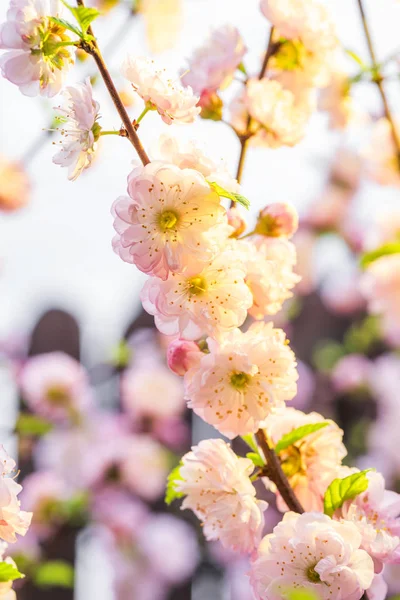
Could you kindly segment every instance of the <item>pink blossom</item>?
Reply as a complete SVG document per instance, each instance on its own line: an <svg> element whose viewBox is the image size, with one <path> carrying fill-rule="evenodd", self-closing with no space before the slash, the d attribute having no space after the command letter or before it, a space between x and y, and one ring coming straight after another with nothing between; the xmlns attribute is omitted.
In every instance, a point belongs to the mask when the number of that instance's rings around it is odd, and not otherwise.
<svg viewBox="0 0 400 600"><path fill-rule="evenodd" d="M19 382L24 400L31 410L52 420L62 421L68 418L75 418L77 414L87 410L91 403L91 392L86 371L76 360L61 352L54 352L31 357L25 364L19 376Z"/></svg>
<svg viewBox="0 0 400 600"><path fill-rule="evenodd" d="M147 559L152 568L162 580L169 584L176 585L186 580L191 576L199 561L199 549L194 529L182 520L167 514L153 514L141 530L139 536L140 549Z"/></svg>
<svg viewBox="0 0 400 600"><path fill-rule="evenodd" d="M0 445L0 462L2 466L2 470L0 480L0 539L13 544L17 539L16 534L24 536L28 529L32 518L32 514L21 510L18 497L23 487L17 483L12 476L15 470L16 464L14 460L9 456L2 445Z"/></svg>
<svg viewBox="0 0 400 600"><path fill-rule="evenodd" d="M340 68L336 68L331 72L329 84L325 88L321 90L319 98L319 109L328 113L329 117L329 125L331 129L345 129L350 123L356 119L357 115L356 106L351 94L351 88L349 74Z"/></svg>
<svg viewBox="0 0 400 600"><path fill-rule="evenodd" d="M147 364L139 362L139 364L133 366L124 371L121 380L121 399L126 412L135 420L146 418L158 419L179 415L185 407L183 387L179 379L162 363L156 364L151 363Z"/></svg>
<svg viewBox="0 0 400 600"><path fill-rule="evenodd" d="M355 265L350 265L347 267L334 269L328 274L321 287L321 297L326 307L333 312L340 315L350 315L358 310L362 310L365 306L365 301L360 290L360 273L359 268Z"/></svg>
<svg viewBox="0 0 400 600"><path fill-rule="evenodd" d="M334 387L337 392L342 393L350 392L359 389L368 384L368 382L372 367L371 361L361 354L350 354L339 360L332 373L332 382Z"/></svg>
<svg viewBox="0 0 400 600"><path fill-rule="evenodd" d="M30 96L40 95L51 97L58 93L61 89L66 72L73 62L75 49L73 45L64 45L57 47L58 43L72 41L69 32L59 24L51 21L51 17L61 18L65 15L62 3L57 0L11 0L10 7L7 13L7 20L0 28L0 48L8 51L0 59L0 66L3 76L18 86L23 94Z"/></svg>
<svg viewBox="0 0 400 600"><path fill-rule="evenodd" d="M214 257L226 239L226 216L218 195L209 185L201 174L191 169L183 169L157 160L145 166L134 169L128 179L128 189L129 197L121 197L113 204L114 226L117 234L113 241L114 250L124 261L134 263L143 272L167 279L170 272L181 272L189 256L192 260L207 262Z"/></svg>
<svg viewBox="0 0 400 600"><path fill-rule="evenodd" d="M300 502L306 511L323 510L323 500L325 492L332 480L340 476L341 463L347 452L342 442L343 432L333 421L328 420L328 425L321 429L306 436L279 454L286 475ZM305 414L293 408L284 408L276 411L267 418L264 424L265 429L273 444L277 444L284 435L299 427L309 424L324 422L323 416L315 412ZM287 508L281 497L278 494L277 501L278 508L283 511ZM268 486L275 491L275 487L268 482Z"/></svg>
<svg viewBox="0 0 400 600"><path fill-rule="evenodd" d="M164 491L169 470L169 458L166 449L148 435L143 434L132 437L127 445L126 450L121 466L121 474L122 480L130 490L145 500L152 501L156 500Z"/></svg>
<svg viewBox="0 0 400 600"><path fill-rule="evenodd" d="M352 521L359 531L362 537L361 547L373 558L376 573L382 572L385 563L400 563L400 495L394 492L385 490L385 481L380 473L370 472L366 475L369 481L368 489L351 500L345 502L340 510L336 511L334 517L340 520Z"/></svg>
<svg viewBox="0 0 400 600"><path fill-rule="evenodd" d="M259 214L257 223L255 229L255 233L269 237L282 237L291 238L298 228L298 217L297 212L293 205L286 203L272 203L274 204L267 205Z"/></svg>
<svg viewBox="0 0 400 600"><path fill-rule="evenodd" d="M183 73L182 80L185 85L190 85L196 93L200 95L205 92L213 91L227 87L233 78L234 72L240 64L247 50L237 28L231 25L226 25L213 30L210 35L205 44L196 50L189 61L187 72Z"/></svg>
<svg viewBox="0 0 400 600"><path fill-rule="evenodd" d="M228 224L235 230L231 233L230 237L237 238L246 230L247 225L239 209L235 205L227 211Z"/></svg>
<svg viewBox="0 0 400 600"><path fill-rule="evenodd" d="M126 542L130 543L138 539L139 533L145 525L149 515L148 508L139 500L133 497L118 486L109 485L97 491L94 497L91 510L95 522L103 524L113 533L118 543L122 543Z"/></svg>
<svg viewBox="0 0 400 600"><path fill-rule="evenodd" d="M370 142L364 153L367 163L367 171L370 178L382 185L400 186L399 167L396 149L394 143L391 125L386 118L380 118L373 126ZM395 116L395 125L398 136L400 129L400 120L398 116Z"/></svg>
<svg viewBox="0 0 400 600"><path fill-rule="evenodd" d="M256 557L251 566L250 578L257 600L278 600L286 597L284 593L297 588L312 592L322 600L359 600L372 583L374 574L372 558L361 548L361 536L353 523L332 521L328 516L318 513L305 513L301 515L290 512L284 515L282 522L275 527L273 533L264 537L258 549Z"/></svg>
<svg viewBox="0 0 400 600"><path fill-rule="evenodd" d="M209 540L220 540L223 546L232 548L239 551L251 553L261 537L264 522L262 513L267 507L266 503L256 499L256 491L250 480L254 467L249 459L237 457L228 444L219 438L211 440L203 440L182 458L183 466L179 469L182 480L176 481L176 489L186 496L182 505L182 509L190 508L203 523L205 537Z"/></svg>
<svg viewBox="0 0 400 600"><path fill-rule="evenodd" d="M252 304L251 294L244 281L245 273L244 265L240 261L241 256L229 249L217 256L215 260L204 267L200 267L195 264L190 264L179 274L172 272L166 282L154 277L147 281L141 293L141 299L145 310L155 316L155 322L158 329L166 335L179 335L182 339L193 340L200 338L205 333L213 334L229 330L239 326L243 323L247 315L247 310Z"/></svg>
<svg viewBox="0 0 400 600"><path fill-rule="evenodd" d="M268 238L264 236L257 235L242 241L237 241L237 248L242 252L246 268L246 283L252 293L253 301L249 314L254 318L260 320L266 316L275 314L281 310L283 302L292 296L291 290L300 279L293 271L296 261L296 253L295 246L285 238Z"/></svg>
<svg viewBox="0 0 400 600"><path fill-rule="evenodd" d="M198 345L194 342L180 339L176 339L169 344L167 352L167 359L169 368L178 375L182 376L201 359L202 353Z"/></svg>
<svg viewBox="0 0 400 600"><path fill-rule="evenodd" d="M375 575L373 581L371 585L368 589L368 600L386 600L388 590L388 586L382 574L378 574L380 575Z"/></svg>
<svg viewBox="0 0 400 600"><path fill-rule="evenodd" d="M293 241L296 251L296 264L294 268L295 273L298 275L299 279L298 283L296 287L296 292L301 295L306 295L312 292L316 284L314 261L314 254L317 236L310 229L302 228L294 235Z"/></svg>
<svg viewBox="0 0 400 600"><path fill-rule="evenodd" d="M185 376L185 392L189 401L187 405L207 422L213 425L222 433L230 438L257 431L266 417L276 408L284 406L285 401L291 400L296 394L297 374L295 356L287 344L284 331L273 328L272 323L255 323L244 333L237 329L222 335L217 340L207 339L209 353L203 355L200 362L190 369Z"/></svg>
<svg viewBox="0 0 400 600"><path fill-rule="evenodd" d="M170 417L162 419L159 419L152 424L152 435L164 445L174 450L181 451L183 447L186 448L190 440L191 433L188 424L184 419L184 414L180 417Z"/></svg>
<svg viewBox="0 0 400 600"><path fill-rule="evenodd" d="M122 75L131 83L133 88L144 101L149 108L157 110L166 124L179 123L192 123L200 111L200 107L196 106L199 99L190 87L183 87L178 78L168 74L166 70L158 68L153 60L143 57L128 56L122 66Z"/></svg>
<svg viewBox="0 0 400 600"><path fill-rule="evenodd" d="M92 88L89 77L83 83L67 87L63 93L65 101L63 107L59 106L56 110L62 121L62 127L61 134L64 139L60 143L61 149L53 158L54 163L68 168L68 179L75 180L83 171L91 166L101 129L98 123L100 104L93 99Z"/></svg>
<svg viewBox="0 0 400 600"><path fill-rule="evenodd" d="M15 161L11 161L6 157L0 154L0 211L10 212L24 207L29 202L31 186L26 172L21 164Z"/></svg>

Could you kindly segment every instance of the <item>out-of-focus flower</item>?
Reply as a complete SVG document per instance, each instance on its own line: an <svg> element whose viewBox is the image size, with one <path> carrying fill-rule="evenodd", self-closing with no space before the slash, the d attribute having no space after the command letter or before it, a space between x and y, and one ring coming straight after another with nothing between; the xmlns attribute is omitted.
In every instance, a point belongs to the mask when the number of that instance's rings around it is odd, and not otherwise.
<svg viewBox="0 0 400 600"><path fill-rule="evenodd" d="M169 470L169 461L167 452L159 443L146 434L136 435L129 440L123 460L121 464L121 473L122 479L129 489L145 500L151 501L155 500L161 495L164 490Z"/></svg>
<svg viewBox="0 0 400 600"><path fill-rule="evenodd" d="M364 250L372 250L387 243L400 240L400 212L397 207L390 210L374 215L373 221L363 236L363 244L362 246Z"/></svg>
<svg viewBox="0 0 400 600"><path fill-rule="evenodd" d="M319 109L328 113L329 117L329 124L332 129L345 129L356 116L356 111L353 99L350 92L349 74L339 69L335 69L331 74L329 83L325 88L321 90L319 98Z"/></svg>
<svg viewBox="0 0 400 600"><path fill-rule="evenodd" d="M386 118L380 118L373 126L372 132L369 144L364 153L367 160L367 172L371 178L381 185L389 185L400 186L400 171L396 148L394 143L391 125ZM398 136L400 133L400 122L399 118L395 118L394 122Z"/></svg>
<svg viewBox="0 0 400 600"><path fill-rule="evenodd" d="M131 83L133 88L151 110L157 110L165 124L180 123L191 123L200 112L200 108L197 104L199 99L190 87L183 87L178 78L168 74L166 70L158 68L153 60L143 57L128 56L122 66L122 74Z"/></svg>
<svg viewBox="0 0 400 600"><path fill-rule="evenodd" d="M360 283L360 288L368 303L368 309L370 313L380 315L382 319L382 324L384 332L390 334L392 339L400 340L400 254L394 254L392 255L383 256L370 264L361 278Z"/></svg>
<svg viewBox="0 0 400 600"><path fill-rule="evenodd" d="M350 354L339 360L332 373L332 382L336 391L340 393L345 393L357 390L368 384L369 378L373 367L371 361L363 355L359 354Z"/></svg>
<svg viewBox="0 0 400 600"><path fill-rule="evenodd" d="M250 116L258 122L260 128L259 133L269 147L274 148L286 145L294 147L304 136L306 123L308 115L295 107L293 93L284 89L279 82L264 78L260 80L251 78L247 83L244 101Z"/></svg>
<svg viewBox="0 0 400 600"><path fill-rule="evenodd" d="M249 553L253 551L262 534L263 522L263 512L267 507L266 503L256 499L256 491L250 480L250 476L255 467L249 459L237 457L228 444L219 438L212 440L203 440L182 458L182 466L180 470L180 480L176 482L176 489L186 495L181 509L191 509L203 523L205 537L209 540L220 540L223 545L240 551Z"/></svg>
<svg viewBox="0 0 400 600"><path fill-rule="evenodd" d="M74 60L75 46L66 44L73 41L69 33L59 22L52 21L51 17L62 18L64 8L60 0L12 0L7 15L7 21L0 27L0 49L8 50L0 59L0 66L3 76L18 86L23 94L30 96L42 95L51 97L58 93L62 86L66 72Z"/></svg>
<svg viewBox="0 0 400 600"><path fill-rule="evenodd" d="M139 499L134 498L120 487L109 485L97 491L94 496L91 511L93 518L96 523L104 524L112 533L118 542L127 542L131 543L138 539L139 532L144 527L149 516L148 508Z"/></svg>
<svg viewBox="0 0 400 600"><path fill-rule="evenodd" d="M296 251L294 245L285 238L267 238L263 236L257 235L236 243L242 254L246 270L246 283L250 290L253 298L253 302L249 312L252 317L259 320L268 315L276 314L282 307L283 302L292 296L291 290L300 279L293 271L296 261Z"/></svg>
<svg viewBox="0 0 400 600"><path fill-rule="evenodd" d="M21 499L24 507L33 513L33 517L31 526L36 535L40 537L48 535L52 525L62 522L63 516L58 509L61 502L69 498L71 494L65 481L57 473L50 471L37 471L25 477Z"/></svg>
<svg viewBox="0 0 400 600"><path fill-rule="evenodd" d="M61 149L53 158L54 163L68 168L68 179L75 180L85 169L90 168L102 127L98 123L100 104L93 99L91 82L88 77L85 82L67 87L63 94L65 99L64 107L59 106L56 110L62 122L61 134L64 139L60 143Z"/></svg>
<svg viewBox="0 0 400 600"><path fill-rule="evenodd" d="M92 398L87 375L85 370L76 360L61 352L53 352L32 357L27 361L19 375L19 382L24 400L31 410L52 420L61 421L69 418L73 418L89 408Z"/></svg>
<svg viewBox="0 0 400 600"><path fill-rule="evenodd" d="M239 209L235 205L227 211L228 224L234 229L233 233L231 233L230 237L237 238L246 230L247 225Z"/></svg>
<svg viewBox="0 0 400 600"><path fill-rule="evenodd" d="M347 500L340 509L335 512L334 518L353 522L362 536L361 548L367 551L374 561L375 573L381 573L385 563L400 563L400 495L394 492L385 490L385 481L380 473L370 472L366 474L369 482L367 490L351 500Z"/></svg>
<svg viewBox="0 0 400 600"><path fill-rule="evenodd" d="M270 205L267 205L259 214L255 229L255 233L269 237L284 237L291 238L298 228L298 215L296 210L293 205L286 203L274 203Z"/></svg>
<svg viewBox="0 0 400 600"><path fill-rule="evenodd" d="M297 231L292 240L296 250L296 264L294 267L294 272L299 278L296 288L296 293L303 295L309 294L314 288L316 283L315 279L314 256L316 240L317 239L315 233L309 229L303 228Z"/></svg>
<svg viewBox="0 0 400 600"><path fill-rule="evenodd" d="M22 489L21 485L17 484L12 475L16 467L16 463L7 453L2 445L0 445L0 463L1 467L0 478L0 539L13 544L17 539L16 535L25 535L31 522L32 514L21 510L18 496Z"/></svg>
<svg viewBox="0 0 400 600"><path fill-rule="evenodd" d="M185 85L190 85L197 94L201 95L208 92L227 87L231 81L235 71L240 64L246 52L246 48L240 34L239 30L235 27L231 25L226 25L212 31L205 44L196 50L189 61L188 67L188 71L182 75L182 80Z"/></svg>
<svg viewBox="0 0 400 600"><path fill-rule="evenodd" d="M302 361L298 361L297 366L298 374L297 389L297 393L292 402L291 401L291 406L302 411L307 410L311 403L315 388L315 377L312 369Z"/></svg>
<svg viewBox="0 0 400 600"><path fill-rule="evenodd" d="M166 335L180 335L181 339L196 340L206 333L212 334L229 330L242 325L246 317L248 308L252 305L252 297L249 289L245 283L245 268L241 261L241 254L228 250L219 254L215 260L203 268L189 264L181 274L171 273L167 281L153 277L147 281L141 293L141 299L145 310L155 316L155 322L158 329Z"/></svg>
<svg viewBox="0 0 400 600"><path fill-rule="evenodd" d="M325 305L328 309L337 314L351 314L358 310L361 310L365 305L365 300L360 290L359 281L360 283L360 270L355 266L352 265L347 268L332 269L322 284L320 294Z"/></svg>
<svg viewBox="0 0 400 600"><path fill-rule="evenodd" d="M327 426L306 436L285 450L280 453L283 469L300 502L306 511L323 510L323 498L326 490L332 480L339 476L342 459L346 456L347 452L342 442L343 432L334 422L329 420ZM277 444L284 435L299 427L309 424L323 422L324 418L316 412L305 414L293 408L284 408L277 411L266 419L264 425L267 433L273 444ZM286 510L286 505L278 494L277 502L279 510Z"/></svg>
<svg viewBox="0 0 400 600"><path fill-rule="evenodd" d="M134 263L142 271L166 279L170 272L182 271L189 255L192 261L208 262L214 257L225 241L227 232L225 209L221 206L218 194L212 190L202 175L192 169L181 169L177 166L158 161L154 161L144 167L138 167L128 177L128 189L129 197L121 197L113 204L114 226L117 233L113 241L114 250L124 261Z"/></svg>
<svg viewBox="0 0 400 600"><path fill-rule="evenodd" d="M137 6L145 21L147 41L153 54L158 53L169 49L174 46L178 37L182 24L183 0L142 0Z"/></svg>
<svg viewBox="0 0 400 600"><path fill-rule="evenodd" d="M281 523L276 526L273 533L264 537L258 549L256 557L251 566L250 578L257 600L277 600L285 597L285 592L298 588L313 592L322 600L359 600L371 584L374 576L373 562L368 553L361 549L361 536L354 524L349 522L337 522L322 514L313 512L300 515L290 512L285 514Z"/></svg>
<svg viewBox="0 0 400 600"><path fill-rule="evenodd" d="M121 399L127 413L135 420L146 418L162 419L180 414L185 406L182 382L162 363L156 364L151 362L147 365L141 361L137 366L135 364L124 372L121 379Z"/></svg>
<svg viewBox="0 0 400 600"><path fill-rule="evenodd" d="M199 560L199 549L194 529L182 520L167 514L153 514L140 531L139 537L140 549L146 557L151 566L161 579L167 583L176 585L188 579L196 567Z"/></svg>
<svg viewBox="0 0 400 600"><path fill-rule="evenodd" d="M200 360L202 353L197 343L191 341L176 339L171 342L168 347L167 354L168 365L171 370L178 375L182 376Z"/></svg>
<svg viewBox="0 0 400 600"><path fill-rule="evenodd" d="M31 186L27 175L22 165L16 161L12 161L0 154L0 211L12 212L25 206L29 200Z"/></svg>
<svg viewBox="0 0 400 600"><path fill-rule="evenodd" d="M218 340L207 338L209 353L203 355L200 362L185 374L185 392L189 401L188 406L207 422L213 425L222 433L230 438L256 431L260 428L260 423L275 409L284 405L285 401L291 400L296 393L297 374L295 356L287 344L284 331L273 328L272 323L255 323L244 334L238 329L220 336Z"/></svg>

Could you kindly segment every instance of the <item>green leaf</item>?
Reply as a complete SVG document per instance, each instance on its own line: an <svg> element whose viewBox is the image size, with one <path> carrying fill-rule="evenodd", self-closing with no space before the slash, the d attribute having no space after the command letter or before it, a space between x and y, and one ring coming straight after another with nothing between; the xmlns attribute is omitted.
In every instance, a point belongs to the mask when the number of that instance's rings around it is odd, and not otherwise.
<svg viewBox="0 0 400 600"><path fill-rule="evenodd" d="M338 361L346 354L345 350L341 344L334 340L328 340L319 340L315 346L312 357L313 363L317 370L323 373L330 373Z"/></svg>
<svg viewBox="0 0 400 600"><path fill-rule="evenodd" d="M2 583L16 580L25 577L13 564L6 562L0 562L0 583Z"/></svg>
<svg viewBox="0 0 400 600"><path fill-rule="evenodd" d="M86 34L88 29L93 21L101 14L97 9L80 6L75 7L70 5L64 0L62 0L64 5L67 7L74 16L82 29L82 33Z"/></svg>
<svg viewBox="0 0 400 600"><path fill-rule="evenodd" d="M182 498L185 494L176 490L176 483L179 481L184 481L180 474L180 469L182 465L181 461L170 473L167 479L167 482L165 498L165 502L168 506L176 499Z"/></svg>
<svg viewBox="0 0 400 600"><path fill-rule="evenodd" d="M53 429L53 424L46 420L33 414L22 412L19 416L16 425L16 430L20 435L33 436L37 436L39 437L44 435Z"/></svg>
<svg viewBox="0 0 400 600"><path fill-rule="evenodd" d="M384 256L400 253L400 241L394 241L396 242L391 242L384 245L379 248L367 253L363 254L360 260L360 265L362 269L366 269L371 263Z"/></svg>
<svg viewBox="0 0 400 600"><path fill-rule="evenodd" d="M284 435L275 446L275 452L279 453L303 438L325 427L329 424L327 421L317 423L305 425L297 428L290 432Z"/></svg>
<svg viewBox="0 0 400 600"><path fill-rule="evenodd" d="M369 68L367 66L358 54L350 49L345 49L346 54L351 58L363 69Z"/></svg>
<svg viewBox="0 0 400 600"><path fill-rule="evenodd" d="M255 453L258 453L258 447L254 439L254 436L251 434L248 434L241 436L241 438Z"/></svg>
<svg viewBox="0 0 400 600"><path fill-rule="evenodd" d="M227 198L242 205L248 210L250 206L250 203L248 199L243 196L243 195L227 191L216 183L217 182L212 182L208 181L210 187L216 191L219 196Z"/></svg>
<svg viewBox="0 0 400 600"><path fill-rule="evenodd" d="M78 36L78 37L82 38L82 32L74 25L63 19L62 19L55 17L49 17L50 21L72 32Z"/></svg>
<svg viewBox="0 0 400 600"><path fill-rule="evenodd" d="M354 474L342 479L334 479L326 491L324 498L324 513L331 517L337 509L341 507L346 500L350 500L367 490L369 482L366 475L372 469L368 469Z"/></svg>
<svg viewBox="0 0 400 600"><path fill-rule="evenodd" d="M258 452L250 452L246 454L246 458L250 459L256 467L261 467L261 468L265 466L265 463Z"/></svg>
<svg viewBox="0 0 400 600"><path fill-rule="evenodd" d="M242 62L238 65L237 69L242 73L247 76L247 72L243 62Z"/></svg>
<svg viewBox="0 0 400 600"><path fill-rule="evenodd" d="M37 586L46 588L49 587L59 587L72 589L74 585L74 570L72 565L62 560L55 560L53 561L48 561L43 563L38 566L34 575L34 581Z"/></svg>

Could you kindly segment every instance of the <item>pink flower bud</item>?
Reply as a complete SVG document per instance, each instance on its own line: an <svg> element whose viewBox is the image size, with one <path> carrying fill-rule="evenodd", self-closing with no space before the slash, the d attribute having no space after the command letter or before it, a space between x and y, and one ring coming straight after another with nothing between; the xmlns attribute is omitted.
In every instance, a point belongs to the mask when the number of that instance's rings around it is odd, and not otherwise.
<svg viewBox="0 0 400 600"><path fill-rule="evenodd" d="M239 237L246 229L247 226L245 221L236 207L231 207L227 212L227 216L229 225L234 228L234 230L230 237L235 238Z"/></svg>
<svg viewBox="0 0 400 600"><path fill-rule="evenodd" d="M216 92L204 91L201 95L198 104L201 108L200 117L204 119L210 119L216 121L222 120L223 102Z"/></svg>
<svg viewBox="0 0 400 600"><path fill-rule="evenodd" d="M167 352L167 358L168 364L171 370L178 375L183 376L195 364L202 354L198 344L193 341L189 341L177 339L170 343Z"/></svg>
<svg viewBox="0 0 400 600"><path fill-rule="evenodd" d="M274 203L267 206L261 211L256 225L255 232L262 235L270 237L291 237L296 231L298 227L298 216L296 210L292 205L285 203Z"/></svg>

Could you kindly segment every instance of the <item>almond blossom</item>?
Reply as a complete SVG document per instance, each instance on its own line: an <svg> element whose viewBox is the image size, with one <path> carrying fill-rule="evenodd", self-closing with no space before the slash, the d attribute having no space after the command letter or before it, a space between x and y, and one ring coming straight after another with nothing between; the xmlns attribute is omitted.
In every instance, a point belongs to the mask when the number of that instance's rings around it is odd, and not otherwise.
<svg viewBox="0 0 400 600"><path fill-rule="evenodd" d="M342 442L343 432L333 421L327 420L328 425L319 430L308 435L296 442L288 448L279 453L283 469L300 502L306 511L323 510L323 498L326 490L332 480L340 476L342 459L346 456L347 452ZM324 418L320 414L313 412L306 414L293 408L284 408L276 411L267 418L264 424L265 429L273 445L277 444L284 435L304 425L323 422ZM277 501L279 510L286 510L286 505L278 494ZM271 487L275 489L273 483Z"/></svg>
<svg viewBox="0 0 400 600"><path fill-rule="evenodd" d="M198 363L202 355L199 345L193 341L182 340L178 338L170 343L167 350L167 359L169 368L178 375L184 376L187 371L196 364Z"/></svg>
<svg viewBox="0 0 400 600"><path fill-rule="evenodd" d="M186 85L190 85L196 93L200 95L226 87L231 81L235 71L240 64L247 50L237 28L231 25L226 25L213 30L205 44L196 50L189 61L188 70L182 76L182 82Z"/></svg>
<svg viewBox="0 0 400 600"><path fill-rule="evenodd" d="M75 417L91 405L91 391L86 372L82 366L73 358L61 352L54 352L36 356L29 359L20 372L19 378L23 399L31 410L52 420L59 421Z"/></svg>
<svg viewBox="0 0 400 600"><path fill-rule="evenodd" d="M206 262L213 258L224 243L229 231L225 210L221 205L219 196L209 185L201 174L192 169L182 169L174 165L159 161L155 161L145 166L134 169L128 179L128 189L129 197L118 198L113 205L114 227L117 233L113 241L114 250L124 261L134 263L142 271L166 280L170 272L182 271L189 254L192 260Z"/></svg>
<svg viewBox="0 0 400 600"><path fill-rule="evenodd" d="M142 498L148 501L155 501L164 491L169 470L169 456L166 450L163 446L146 434L141 434L130 438L125 448L124 456L120 467L122 480L130 490Z"/></svg>
<svg viewBox="0 0 400 600"><path fill-rule="evenodd" d="M295 396L297 375L295 356L287 344L284 331L273 328L272 323L255 323L244 333L237 329L219 336L218 340L207 339L209 353L204 354L199 362L185 374L185 392L189 401L188 405L197 414L229 438L255 431L260 427L260 423L277 407L283 407L286 400L290 400Z"/></svg>
<svg viewBox="0 0 400 600"><path fill-rule="evenodd" d="M59 106L56 110L61 119L62 125L61 133L63 140L59 142L61 149L53 158L53 162L63 167L68 167L68 180L75 180L86 169L90 167L96 150L97 142L100 136L101 128L98 123L100 104L93 99L91 83L89 77L82 83L67 87L63 93L65 102L63 107Z"/></svg>
<svg viewBox="0 0 400 600"><path fill-rule="evenodd" d="M195 340L207 333L211 335L238 327L242 325L252 304L252 296L244 280L246 275L245 268L241 260L241 255L228 249L218 255L214 261L203 267L190 262L181 273L171 273L166 281L153 277L146 282L141 294L141 298L144 309L155 317L155 323L158 329L166 335L179 335L182 339Z"/></svg>
<svg viewBox="0 0 400 600"><path fill-rule="evenodd" d="M61 89L66 72L74 61L74 48L70 33L58 22L52 21L50 17L63 18L63 7L61 0L11 0L10 7L7 13L7 20L0 28L0 49L8 50L0 59L0 66L3 76L19 87L22 93L28 96L41 95L51 97L58 93Z"/></svg>
<svg viewBox="0 0 400 600"><path fill-rule="evenodd" d="M0 155L0 211L10 212L22 208L28 203L30 195L30 184L27 173L19 162L9 160L6 156Z"/></svg>
<svg viewBox="0 0 400 600"><path fill-rule="evenodd" d="M298 215L296 210L293 205L286 203L274 203L269 205L268 205L259 213L257 223L255 229L255 233L269 237L284 237L291 238L298 228Z"/></svg>
<svg viewBox="0 0 400 600"><path fill-rule="evenodd" d="M400 495L394 492L386 490L383 476L376 472L368 472L367 477L369 482L368 489L351 500L347 500L340 509L335 512L334 518L353 522L362 536L361 548L367 551L374 561L375 573L381 573L385 563L400 563Z"/></svg>
<svg viewBox="0 0 400 600"><path fill-rule="evenodd" d="M237 457L228 444L219 438L202 441L183 457L180 472L180 478L176 483L176 489L185 495L182 505L182 509L190 508L203 523L205 537L209 540L220 540L223 546L247 553L252 552L261 538L264 521L263 512L267 507L267 503L256 499L256 491L250 480L254 467L249 459Z"/></svg>
<svg viewBox="0 0 400 600"><path fill-rule="evenodd" d="M13 475L15 473L16 463L7 453L2 445L0 445L0 461L2 468L0 475L0 539L12 544L17 541L16 535L25 535L31 522L32 514L21 510L18 496L23 487L14 480Z"/></svg>
<svg viewBox="0 0 400 600"><path fill-rule="evenodd" d="M361 536L354 524L349 522L338 522L321 513L305 513L301 515L290 512L284 515L282 522L275 527L272 534L265 536L261 542L255 560L251 563L250 576L253 589L257 600L281 600L295 588L313 593L322 600L359 600L370 586L374 577L373 560L361 547Z"/></svg>
<svg viewBox="0 0 400 600"><path fill-rule="evenodd" d="M246 282L252 294L253 300L249 313L252 317L259 320L268 315L276 314L282 307L283 302L292 296L291 290L301 278L293 270L296 263L296 250L294 245L288 240L284 238L267 238L259 234L242 241L237 241L237 248L241 251L246 269Z"/></svg>
<svg viewBox="0 0 400 600"><path fill-rule="evenodd" d="M183 87L178 78L172 76L164 69L158 68L153 60L143 57L128 56L122 66L122 75L131 83L133 88L145 102L147 107L153 110L157 110L165 123L169 125L173 123L192 123L201 110L197 105L199 97L195 95L190 87Z"/></svg>

